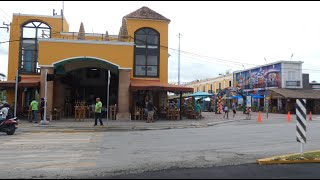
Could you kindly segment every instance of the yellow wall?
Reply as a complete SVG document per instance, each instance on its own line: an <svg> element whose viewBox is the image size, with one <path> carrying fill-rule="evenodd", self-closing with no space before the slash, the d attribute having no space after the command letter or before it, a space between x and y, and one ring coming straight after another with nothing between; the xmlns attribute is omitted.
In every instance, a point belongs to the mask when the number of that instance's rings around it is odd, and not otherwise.
<svg viewBox="0 0 320 180"><path fill-rule="evenodd" d="M210 85L212 84L212 91L216 93L217 93L216 89L219 89L219 83L221 83L221 89L223 89L229 87L229 81L231 81L231 88L232 86L232 76L228 75L227 74L224 78L223 76L214 80L210 80L201 82L194 84L190 84L186 86L194 88L194 92L198 91L197 90L197 86L199 89L199 91L203 91L203 86L207 87L205 88L206 92L211 89Z"/></svg>
<svg viewBox="0 0 320 180"><path fill-rule="evenodd" d="M14 104L12 104L14 101L15 93L14 89L7 89L6 92L7 98L7 102L12 105Z"/></svg>
<svg viewBox="0 0 320 180"><path fill-rule="evenodd" d="M20 33L21 25L31 21L42 21L49 25L52 29L51 28L52 34L52 38L55 38L60 36L60 34L59 34L62 29L62 22L61 18L53 17L43 17L24 15L13 15L13 18L12 23L10 27L10 40L14 42L9 42L9 51L8 72L8 80L14 80L16 71L18 67L19 59ZM64 31L69 31L69 27L68 23L64 20Z"/></svg>
<svg viewBox="0 0 320 180"><path fill-rule="evenodd" d="M133 46L121 46L109 45L95 44L63 43L63 44L56 42L39 42L39 64L44 65L51 65L53 62L72 57L81 56L90 56L108 60L125 68L132 68L131 74L131 78L133 78L134 48ZM8 80L14 80L17 67L18 69L19 57L20 35L21 25L31 21L43 21L51 27L52 38L76 39L78 36L66 35L61 35L62 27L62 20L60 16L41 16L19 15L15 15L14 14L10 31L10 40L17 40L19 41L10 42L9 47ZM128 36L134 37L134 32L139 29L145 27L149 27L157 30L160 34L160 47L160 57L159 78L142 78L145 79L158 79L164 83L168 83L168 49L165 47L168 47L168 22L166 21L143 20L137 19L127 19ZM63 27L64 25L64 32L69 32L69 25L64 18ZM102 40L102 37L88 36L87 35L86 40ZM109 38L113 40L115 39Z"/></svg>
<svg viewBox="0 0 320 180"><path fill-rule="evenodd" d="M51 65L55 62L65 59L74 57L83 56L90 56L99 58L104 59L108 61L118 65L122 68L133 68L133 46L116 45L96 44L77 43L55 42L39 42L39 65Z"/></svg>
<svg viewBox="0 0 320 180"><path fill-rule="evenodd" d="M168 22L166 21L143 20L135 19L127 19L127 21L128 33L129 37L134 37L134 32L139 29L145 27L147 27L152 28L156 30L160 33L160 46L163 46L161 47L160 48L160 64L159 75L160 82L167 83L168 83L168 48L165 47L168 47Z"/></svg>

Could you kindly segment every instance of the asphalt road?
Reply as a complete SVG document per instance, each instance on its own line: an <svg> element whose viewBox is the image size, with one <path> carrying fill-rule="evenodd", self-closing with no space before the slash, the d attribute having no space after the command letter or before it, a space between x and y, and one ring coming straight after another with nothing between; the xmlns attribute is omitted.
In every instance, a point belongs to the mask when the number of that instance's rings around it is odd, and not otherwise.
<svg viewBox="0 0 320 180"><path fill-rule="evenodd" d="M254 164L245 164L230 166L225 166L205 168L176 169L148 172L137 174L132 174L116 176L108 177L94 177L100 179L319 179L320 175L319 168L320 168L320 164L313 163L311 164L301 164L279 165L268 165L266 166Z"/></svg>
<svg viewBox="0 0 320 180"><path fill-rule="evenodd" d="M285 154L299 152L300 145L296 141L296 133L295 122L288 123L283 119L274 118L274 119L263 119L263 123L259 124L254 120L245 120L217 125L203 128L178 129L143 131L113 132L90 132L60 133L62 132L27 133L19 131L13 136L8 136L4 133L0 133L0 178L80 178L111 177L128 174L155 171L163 172L164 170L177 169L194 168L194 172L205 168L215 166L223 166L237 169L246 168L240 164L256 163L256 159ZM320 146L320 119L308 122L307 129L307 143L304 150L317 150ZM288 172L287 176L292 175Z"/></svg>

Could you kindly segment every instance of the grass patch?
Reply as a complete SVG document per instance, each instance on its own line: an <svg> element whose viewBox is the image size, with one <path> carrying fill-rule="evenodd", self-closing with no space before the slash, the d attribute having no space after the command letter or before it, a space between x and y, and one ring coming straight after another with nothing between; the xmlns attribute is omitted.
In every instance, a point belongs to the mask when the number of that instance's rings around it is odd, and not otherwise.
<svg viewBox="0 0 320 180"><path fill-rule="evenodd" d="M320 151L316 152L307 152L303 154L299 154L295 155L287 156L280 158L279 157L274 159L275 161L284 160L288 160L292 161L297 160L320 160Z"/></svg>

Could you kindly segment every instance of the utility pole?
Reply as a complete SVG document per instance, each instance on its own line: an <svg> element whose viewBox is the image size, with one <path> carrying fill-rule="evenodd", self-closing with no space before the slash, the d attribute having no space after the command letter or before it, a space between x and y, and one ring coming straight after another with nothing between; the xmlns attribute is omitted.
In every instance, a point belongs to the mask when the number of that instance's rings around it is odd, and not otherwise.
<svg viewBox="0 0 320 180"><path fill-rule="evenodd" d="M107 103L106 107L107 109L106 114L107 112L106 116L107 122L108 125L109 113L109 96L110 86L110 82L111 74L109 69L108 71L108 79L107 84L108 82L108 86L107 89L108 87L107 92Z"/></svg>
<svg viewBox="0 0 320 180"><path fill-rule="evenodd" d="M19 72L17 69L16 73L15 88L15 94L14 109L14 117L16 117L17 111L17 98L18 94L17 96L18 92L18 88L19 76Z"/></svg>
<svg viewBox="0 0 320 180"><path fill-rule="evenodd" d="M64 1L62 1L62 8L61 12L62 20L62 33L64 30L63 26L64 16Z"/></svg>
<svg viewBox="0 0 320 180"><path fill-rule="evenodd" d="M45 90L44 105L44 110L43 121L42 119L41 124L45 124L47 123L46 118L47 120L46 116L47 118L47 91L48 81L47 83L48 79L48 70L46 67L45 72Z"/></svg>
<svg viewBox="0 0 320 180"><path fill-rule="evenodd" d="M178 36L179 40L179 47L178 52L179 50L178 57L178 85L180 85L180 39L181 35L179 32Z"/></svg>

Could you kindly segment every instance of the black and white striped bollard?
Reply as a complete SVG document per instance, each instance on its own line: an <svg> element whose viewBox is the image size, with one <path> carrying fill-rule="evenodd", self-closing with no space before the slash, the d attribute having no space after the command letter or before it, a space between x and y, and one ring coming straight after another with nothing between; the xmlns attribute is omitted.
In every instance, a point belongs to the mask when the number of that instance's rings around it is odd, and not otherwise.
<svg viewBox="0 0 320 180"><path fill-rule="evenodd" d="M297 106L296 107L296 112L297 122L296 126L297 134L297 141L300 142L301 146L300 152L302 155L303 151L303 147L306 142L306 99L297 99L296 102Z"/></svg>

